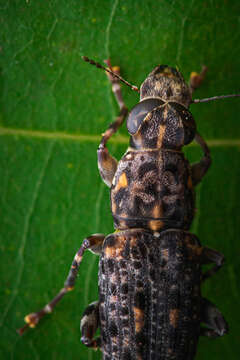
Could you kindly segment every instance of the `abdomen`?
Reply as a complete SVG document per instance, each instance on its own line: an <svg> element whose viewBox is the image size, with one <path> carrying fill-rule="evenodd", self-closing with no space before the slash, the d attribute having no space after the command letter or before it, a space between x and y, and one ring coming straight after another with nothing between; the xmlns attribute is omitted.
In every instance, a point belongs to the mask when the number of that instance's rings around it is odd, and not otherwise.
<svg viewBox="0 0 240 360"><path fill-rule="evenodd" d="M104 360L189 360L193 359L196 349L199 334L200 298L200 272L199 265L193 262L186 246L190 239L191 244L199 242L196 237L183 231L169 230L162 232L158 238L153 236L150 232L136 229L132 229L109 235L105 240L103 252L100 262L99 284L100 306L100 321L103 357Z"/></svg>

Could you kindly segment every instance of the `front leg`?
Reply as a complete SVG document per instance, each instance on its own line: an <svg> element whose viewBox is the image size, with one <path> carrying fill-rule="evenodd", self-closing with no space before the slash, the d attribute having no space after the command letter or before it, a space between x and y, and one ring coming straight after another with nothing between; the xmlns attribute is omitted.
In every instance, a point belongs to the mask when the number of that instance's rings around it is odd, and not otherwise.
<svg viewBox="0 0 240 360"><path fill-rule="evenodd" d="M206 73L208 69L206 66L202 66L202 69L200 73L194 72L191 73L189 82L189 86L191 93L192 94L202 83L205 77Z"/></svg>
<svg viewBox="0 0 240 360"><path fill-rule="evenodd" d="M101 177L108 187L111 187L113 178L117 168L117 160L109 154L108 150L106 146L107 141L111 138L113 134L117 132L117 131L123 123L128 113L128 110L123 101L121 91L119 80L110 74L106 73L112 85L112 90L114 94L120 109L120 114L113 123L111 123L107 130L103 133L101 142L100 143L97 154L98 154L98 166ZM106 62L109 68L113 71L118 74L120 74L119 67L111 67L110 60L107 60Z"/></svg>
<svg viewBox="0 0 240 360"><path fill-rule="evenodd" d="M198 132L195 135L195 140L201 147L203 151L204 155L200 162L195 163L191 165L191 170L192 182L195 187L202 179L208 170L211 164L211 161L210 150L207 145L205 141Z"/></svg>
<svg viewBox="0 0 240 360"><path fill-rule="evenodd" d="M200 134L196 133L195 137L195 141L200 145L203 151L204 155L200 162L196 163L191 166L192 174L192 181L194 186L198 184L206 173L211 164L210 150L209 149L205 141L201 136ZM207 71L207 67L203 66L201 71L200 73L192 72L190 76L189 87L191 94L192 95L195 90L201 85L205 77Z"/></svg>
<svg viewBox="0 0 240 360"><path fill-rule="evenodd" d="M203 273L202 277L202 281L204 281L213 275L223 266L225 258L224 259L224 255L213 249L207 247L203 247L200 259L202 264L215 264L215 265L204 273Z"/></svg>
<svg viewBox="0 0 240 360"><path fill-rule="evenodd" d="M228 333L228 325L226 321L221 313L215 305L208 300L202 297L201 302L201 322L202 322L208 327L201 327L200 329L200 333L201 335L209 337L214 338L221 336L222 336L227 333Z"/></svg>
<svg viewBox="0 0 240 360"><path fill-rule="evenodd" d="M203 246L201 246L199 242L197 245L196 236L194 241L192 237L192 236L186 238L186 245L188 249L190 258L193 259L197 263L202 265L207 264L215 264L208 270L202 275L202 279L200 280L204 281L208 278L214 274L221 268L224 263L224 255L213 249Z"/></svg>

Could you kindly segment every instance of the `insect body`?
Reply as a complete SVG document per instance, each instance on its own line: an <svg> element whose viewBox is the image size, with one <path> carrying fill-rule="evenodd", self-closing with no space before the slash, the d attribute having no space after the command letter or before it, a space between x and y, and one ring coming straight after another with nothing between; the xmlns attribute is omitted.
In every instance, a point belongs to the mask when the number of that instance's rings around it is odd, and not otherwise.
<svg viewBox="0 0 240 360"><path fill-rule="evenodd" d="M188 108L192 101L192 93L201 81L205 70L199 75L192 76L190 86L186 84L180 72L167 66L159 66L154 69L143 83L140 90L140 102L129 113L122 99L117 72L111 74L111 66L108 62L110 74L109 78L120 109L120 114L103 135L98 151L98 166L102 179L111 189L111 206L116 232L110 235L94 234L85 239L74 259L71 269L64 286L56 297L41 310L26 317L27 325L19 331L22 333L28 325L34 327L42 316L51 311L64 294L73 288L84 251L88 249L100 255L99 274L99 300L89 305L81 319L82 342L89 347L101 347L104 360L139 360L143 359L168 360L193 360L199 335L220 336L227 332L228 326L218 309L206 299L202 298L200 288L201 282L217 271L223 262L223 255L206 247L202 247L197 237L188 231L195 213L194 201L194 186L199 183L207 171L211 162L209 150L205 142L197 132L195 122ZM127 116L127 129L131 135L129 148L119 163L108 152L106 143L122 124ZM189 144L194 138L203 149L204 155L200 162L190 165L181 150L183 146ZM209 263L216 264L202 275L200 265ZM101 336L95 339L94 334L100 326ZM85 60L100 67L102 66L85 57ZM205 328L201 327L200 322L205 324Z"/></svg>
<svg viewBox="0 0 240 360"><path fill-rule="evenodd" d="M131 136L129 148L118 164L108 153L105 147L106 139L113 127L104 134L98 153L99 168L103 179L111 189L111 204L115 228L120 231L105 238L100 260L99 281L99 301L94 308L99 310L99 325L101 329L101 345L104 359L160 359L193 359L198 339L201 332L211 336L223 335L227 330L227 324L218 310L209 302L201 297L200 291L201 273L201 264L214 262L215 270L223 263L223 256L215 251L202 247L196 237L188 232L194 213L194 187L207 171L211 161L207 146L196 130L196 125L188 107L192 100L192 88L187 86L179 72L167 66L158 66L143 83L140 90L140 103L133 108L127 119L127 127ZM190 143L195 137L204 150L204 156L201 162L190 166L181 151L182 147ZM86 336L88 319L85 315L82 322L83 340L87 345L91 344L90 337ZM205 322L209 328L200 331L200 322ZM113 79L113 90L116 86Z"/></svg>

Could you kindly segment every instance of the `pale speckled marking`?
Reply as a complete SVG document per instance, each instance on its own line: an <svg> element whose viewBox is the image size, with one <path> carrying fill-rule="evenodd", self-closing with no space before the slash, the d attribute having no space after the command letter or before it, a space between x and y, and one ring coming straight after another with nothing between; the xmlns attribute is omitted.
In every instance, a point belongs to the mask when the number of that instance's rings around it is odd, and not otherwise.
<svg viewBox="0 0 240 360"><path fill-rule="evenodd" d="M162 249L161 252L161 254L164 260L168 261L169 257L169 250L167 249Z"/></svg>
<svg viewBox="0 0 240 360"><path fill-rule="evenodd" d="M52 312L52 308L48 303L44 308L44 309L47 313L51 313Z"/></svg>
<svg viewBox="0 0 240 360"><path fill-rule="evenodd" d="M133 154L130 153L126 155L126 159L129 160L133 159Z"/></svg>
<svg viewBox="0 0 240 360"><path fill-rule="evenodd" d="M157 81L155 84L154 89L157 93L158 92L162 89L162 86L161 82ZM161 98L160 99L163 101L166 101ZM150 98L148 97L144 98L144 101L146 98Z"/></svg>
<svg viewBox="0 0 240 360"><path fill-rule="evenodd" d="M116 176L114 176L112 182L112 186L115 186L116 184Z"/></svg>
<svg viewBox="0 0 240 360"><path fill-rule="evenodd" d="M76 254L74 260L78 263L82 260L82 256L81 256L78 254ZM74 266L73 268L75 268Z"/></svg>
<svg viewBox="0 0 240 360"><path fill-rule="evenodd" d="M109 298L111 303L117 303L117 299L118 299L116 295L111 295Z"/></svg>
<svg viewBox="0 0 240 360"><path fill-rule="evenodd" d="M117 345L118 344L118 340L116 336L112 337L111 336L111 340L113 344L113 345Z"/></svg>

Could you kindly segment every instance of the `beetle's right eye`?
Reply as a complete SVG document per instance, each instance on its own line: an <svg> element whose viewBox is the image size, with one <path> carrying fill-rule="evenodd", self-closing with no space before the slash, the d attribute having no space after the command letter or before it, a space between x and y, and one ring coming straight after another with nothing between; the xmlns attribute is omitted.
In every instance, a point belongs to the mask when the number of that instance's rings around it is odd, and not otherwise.
<svg viewBox="0 0 240 360"><path fill-rule="evenodd" d="M149 98L139 103L132 109L127 118L127 128L130 134L133 135L137 132L139 128L147 114L155 108L165 103L164 102L164 101L160 99L154 98Z"/></svg>

